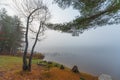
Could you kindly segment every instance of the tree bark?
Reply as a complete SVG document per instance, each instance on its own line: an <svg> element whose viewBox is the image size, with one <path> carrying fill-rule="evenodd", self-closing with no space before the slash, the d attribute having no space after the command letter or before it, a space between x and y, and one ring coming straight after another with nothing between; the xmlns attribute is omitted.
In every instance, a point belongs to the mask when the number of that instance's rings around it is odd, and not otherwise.
<svg viewBox="0 0 120 80"><path fill-rule="evenodd" d="M30 20L30 18L34 12L35 12L41 8L37 8L35 9L31 12L27 18L27 24L26 29L25 40L26 46L25 44L25 49L23 55L23 69L22 67L23 71L29 70L29 67L28 66L30 65L31 68L31 61L33 53L31 55L29 59L29 63L28 65L27 62L27 58L28 44L28 32ZM34 47L33 50L34 52ZM37 41L36 40L36 42L37 42ZM36 44L35 43L35 45L36 45ZM33 46L34 46L34 45L33 44ZM32 52L32 51L31 50L31 52Z"/></svg>
<svg viewBox="0 0 120 80"><path fill-rule="evenodd" d="M34 49L36 45L40 31L40 30L42 26L41 20L40 23L38 31L36 35L35 41L32 47L31 54L29 58L28 70L31 71L32 58L34 53Z"/></svg>
<svg viewBox="0 0 120 80"><path fill-rule="evenodd" d="M28 16L27 21L26 31L25 38L25 44L26 42L25 49L23 55L23 71L26 71L28 69L27 60L27 56L26 58L28 47L28 35L29 23L30 16Z"/></svg>

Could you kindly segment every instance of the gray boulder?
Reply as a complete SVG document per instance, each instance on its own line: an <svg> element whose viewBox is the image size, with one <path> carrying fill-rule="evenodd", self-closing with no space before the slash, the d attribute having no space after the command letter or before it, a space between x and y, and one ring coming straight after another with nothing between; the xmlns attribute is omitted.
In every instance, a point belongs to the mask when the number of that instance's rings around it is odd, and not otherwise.
<svg viewBox="0 0 120 80"><path fill-rule="evenodd" d="M98 78L98 80L112 80L112 77L109 75L105 74L101 74Z"/></svg>
<svg viewBox="0 0 120 80"><path fill-rule="evenodd" d="M79 72L78 68L75 64L72 69L72 72L76 73L80 73Z"/></svg>

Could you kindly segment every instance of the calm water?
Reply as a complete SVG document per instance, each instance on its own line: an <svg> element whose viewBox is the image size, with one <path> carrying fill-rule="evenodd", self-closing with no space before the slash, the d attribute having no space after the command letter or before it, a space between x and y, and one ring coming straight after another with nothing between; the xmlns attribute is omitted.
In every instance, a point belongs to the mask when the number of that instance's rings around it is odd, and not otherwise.
<svg viewBox="0 0 120 80"><path fill-rule="evenodd" d="M99 75L102 73L108 74L112 76L114 80L120 80L120 61L120 38L119 33L120 35L120 29L119 25L114 25L112 26L107 26L99 27L95 29L86 30L84 33L79 35L79 37L73 37L72 34L65 33L61 33L56 31L50 30L46 31L46 39L45 39L41 42L38 43L36 47L36 51L39 51L45 54L45 60L53 61L58 62L67 66L71 68L73 65L77 65L79 68L79 70L85 72L90 73L95 75Z"/></svg>

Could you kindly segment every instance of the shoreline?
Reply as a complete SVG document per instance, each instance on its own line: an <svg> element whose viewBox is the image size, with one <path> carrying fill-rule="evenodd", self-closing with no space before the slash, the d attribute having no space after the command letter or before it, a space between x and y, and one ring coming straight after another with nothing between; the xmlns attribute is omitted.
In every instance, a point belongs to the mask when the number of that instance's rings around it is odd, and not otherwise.
<svg viewBox="0 0 120 80"><path fill-rule="evenodd" d="M72 69L75 65L70 66L64 63L59 62L59 61L50 60L42 59L45 61L50 62L48 61L55 63L57 63L63 65L69 69ZM89 75L98 77L100 75L93 74L86 71L80 70L79 68L81 67L78 67L78 69L81 73L88 74ZM77 66L77 65L76 64L76 66Z"/></svg>
<svg viewBox="0 0 120 80"><path fill-rule="evenodd" d="M19 80L19 78L21 78L20 80L27 80L26 77L29 78L32 78L30 79L28 80L34 80L36 79L31 79L34 78L36 76L37 79L39 77L44 78L39 80L57 80L55 79L60 80L67 80L69 79L65 79L69 77L71 78L68 80L80 80L80 78L85 80L98 80L98 77L92 75L87 73L81 72L79 74L77 73L73 73L70 68L69 68L65 66L65 69L61 70L60 67L61 64L53 62L48 62L41 60L37 59L33 59L32 70L33 71L29 73L28 71L27 73L21 72L22 61L21 63L22 59L21 57L10 56L6 56L0 55L0 60L4 62L1 62L0 65L0 74L4 76L0 76L0 80L4 80L2 78L4 77L5 79L7 75L8 78L11 78L12 75L12 78L16 78L12 80ZM42 64L46 63L47 66L40 66L35 63L38 63L38 60L40 63L44 63ZM34 75L29 75L29 74L33 74ZM49 77L48 79L48 75L49 73ZM25 74L24 75L24 76L21 75ZM55 65L57 64L58 66ZM17 70L17 75L16 73ZM6 79L9 80L11 79ZM46 72L47 70L47 74ZM4 73L5 72L7 73Z"/></svg>

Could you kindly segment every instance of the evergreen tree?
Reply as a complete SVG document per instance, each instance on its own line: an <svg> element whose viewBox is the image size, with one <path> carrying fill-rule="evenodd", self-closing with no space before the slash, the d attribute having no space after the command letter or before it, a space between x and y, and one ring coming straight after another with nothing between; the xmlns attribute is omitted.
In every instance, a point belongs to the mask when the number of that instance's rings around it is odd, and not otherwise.
<svg viewBox="0 0 120 80"><path fill-rule="evenodd" d="M23 29L20 19L16 16L12 17L7 15L6 10L4 9L2 9L0 16L1 31L1 33L4 33L0 35L1 39L0 42L0 46L1 52L14 53L21 47L21 43L24 41L22 41L23 35Z"/></svg>
<svg viewBox="0 0 120 80"><path fill-rule="evenodd" d="M120 17L119 13L120 9L120 0L54 0L54 2L58 4L60 7L65 9L66 8L70 6L72 6L72 7L80 12L80 16L79 16L74 20L70 22L62 24L56 24L54 25L53 23L54 28L53 26L52 28L64 31L65 32L71 29L71 27L75 27L77 29L82 29L80 30L88 29L94 27L106 25L117 24L120 22Z"/></svg>

